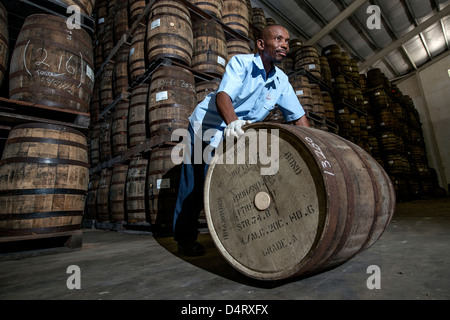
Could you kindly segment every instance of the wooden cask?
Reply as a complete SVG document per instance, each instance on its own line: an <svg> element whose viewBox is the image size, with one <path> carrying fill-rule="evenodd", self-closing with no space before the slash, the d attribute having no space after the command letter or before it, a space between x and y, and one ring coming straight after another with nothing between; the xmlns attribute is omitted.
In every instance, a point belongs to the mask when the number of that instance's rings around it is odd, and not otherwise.
<svg viewBox="0 0 450 320"><path fill-rule="evenodd" d="M139 16L144 10L146 5L146 0L130 0L129 3L129 25L132 26ZM145 23L145 18L143 20Z"/></svg>
<svg viewBox="0 0 450 320"><path fill-rule="evenodd" d="M120 163L113 166L111 180L109 190L110 221L114 223L122 223L126 221L125 210L125 188L128 169L128 164L122 164Z"/></svg>
<svg viewBox="0 0 450 320"><path fill-rule="evenodd" d="M149 84L143 84L137 86L132 89L130 100L128 119L128 129L127 136L128 134L129 147L131 148L143 142L147 139L147 127L146 123L147 111L147 104L149 88Z"/></svg>
<svg viewBox="0 0 450 320"><path fill-rule="evenodd" d="M321 71L319 55L316 48L313 46L309 46L303 45L296 53L294 65L294 69L297 70L303 69L310 72L310 73L319 78L321 78Z"/></svg>
<svg viewBox="0 0 450 320"><path fill-rule="evenodd" d="M172 232L173 228L173 224L174 212L178 194L179 183L181 171L181 164L176 164L172 159L172 152L178 158L183 158L183 148L177 145L173 147L159 148L152 149L149 161L147 182L148 188L148 203L151 222L152 226L152 230L159 232Z"/></svg>
<svg viewBox="0 0 450 320"><path fill-rule="evenodd" d="M98 188L98 186L100 178L99 174L94 174L90 176L90 179L88 187L88 191L86 200L86 204L85 213L83 217L83 220L88 221L96 220L97 214L97 209L96 200Z"/></svg>
<svg viewBox="0 0 450 320"><path fill-rule="evenodd" d="M114 47L114 17L113 15L109 15L103 24L103 28L102 47L103 60L106 61Z"/></svg>
<svg viewBox="0 0 450 320"><path fill-rule="evenodd" d="M117 4L115 9L114 20L114 43L117 44L124 35L126 35L129 29L128 8L128 1L117 1Z"/></svg>
<svg viewBox="0 0 450 320"><path fill-rule="evenodd" d="M135 224L140 225L149 225L147 215L146 194L146 180L148 163L148 159L141 156L135 156L130 161L127 174L125 190L126 194L126 222L131 225Z"/></svg>
<svg viewBox="0 0 450 320"><path fill-rule="evenodd" d="M114 72L114 63L108 63L104 68L101 76L99 92L100 92L100 111L103 111L111 105L114 100L113 80Z"/></svg>
<svg viewBox="0 0 450 320"><path fill-rule="evenodd" d="M250 277L262 280L276 280L318 273L343 264L375 243L386 229L394 213L396 200L393 186L387 174L379 164L362 149L349 141L331 133L317 129L279 124L260 123L250 125L246 130L247 137L220 160L221 156L217 154L210 165L205 182L205 211L211 237L224 258L237 270ZM268 143L262 143L258 150L249 148L262 133L269 131L280 139L267 138ZM260 156L275 153L269 164L262 164ZM235 159L235 148L246 154L240 162Z"/></svg>
<svg viewBox="0 0 450 320"><path fill-rule="evenodd" d="M189 67L191 67L193 50L193 40L192 25L189 10L181 2L174 0L161 0L154 3L151 9L152 15L147 26L147 52L148 64L159 58L170 58L176 60Z"/></svg>
<svg viewBox="0 0 450 320"><path fill-rule="evenodd" d="M104 162L110 160L112 157L112 143L111 139L112 129L112 120L113 114L109 113L101 123L101 128L99 140L99 154L100 162Z"/></svg>
<svg viewBox="0 0 450 320"><path fill-rule="evenodd" d="M224 5L222 15L222 19L223 23L232 29L241 34L247 37L249 33L249 14L247 4L244 0L224 0Z"/></svg>
<svg viewBox="0 0 450 320"><path fill-rule="evenodd" d="M1 87L5 78L5 74L8 68L9 54L9 36L8 21L8 17L7 12L3 5L0 2L0 87Z"/></svg>
<svg viewBox="0 0 450 320"><path fill-rule="evenodd" d="M192 72L184 68L176 66L161 66L154 72L150 86L148 101L148 117L150 136L160 136L166 141L171 141L171 136L174 130L181 128L187 130L189 122L188 118L196 106L197 102L195 83Z"/></svg>
<svg viewBox="0 0 450 320"><path fill-rule="evenodd" d="M305 111L313 111L314 104L313 99L310 83L307 77L302 75L289 76L289 80L298 98L300 103Z"/></svg>
<svg viewBox="0 0 450 320"><path fill-rule="evenodd" d="M216 76L221 77L225 71L225 68L228 61L227 42L223 28L219 23L212 19L210 20L198 20L193 22L193 45L192 68L198 71L208 73Z"/></svg>
<svg viewBox="0 0 450 320"><path fill-rule="evenodd" d="M133 83L139 79L146 71L146 57L145 44L146 30L146 26L139 25L134 32L129 53L128 64L129 67L130 83L133 87Z"/></svg>
<svg viewBox="0 0 450 320"><path fill-rule="evenodd" d="M222 20L223 2L223 0L191 0L191 2L195 4L198 7L209 14L215 17L220 21Z"/></svg>
<svg viewBox="0 0 450 320"><path fill-rule="evenodd" d="M123 45L118 51L115 55L113 59L114 59L114 65L113 84L114 82L113 91L114 97L119 96L122 92L126 92L129 87L129 69L128 64L129 48L127 45Z"/></svg>
<svg viewBox="0 0 450 320"><path fill-rule="evenodd" d="M0 164L0 236L17 236L37 234L46 234L76 230L80 228L89 182L89 167L86 137L80 132L69 127L47 124L30 123L16 126L10 132L5 146Z"/></svg>
<svg viewBox="0 0 450 320"><path fill-rule="evenodd" d="M198 103L199 103L204 100L205 97L211 93L216 91L218 88L220 84L220 79L215 78L217 79L213 80L207 80L199 82L196 85L196 91L197 99Z"/></svg>
<svg viewBox="0 0 450 320"><path fill-rule="evenodd" d="M89 113L89 104L94 85L93 58L93 50L90 35L82 29L68 30L66 23L66 19L52 15L44 14L35 14L27 17L21 29L11 58L10 71L10 99L31 102L63 109L74 110Z"/></svg>
<svg viewBox="0 0 450 320"><path fill-rule="evenodd" d="M260 31L261 31L266 27L267 23L264 11L262 8L257 7L253 7L252 10L252 12L253 26L259 30Z"/></svg>
<svg viewBox="0 0 450 320"><path fill-rule="evenodd" d="M231 59L234 55L239 54L250 54L251 52L250 46L248 42L247 41L243 39L232 38L227 40L227 45L228 59Z"/></svg>
<svg viewBox="0 0 450 320"><path fill-rule="evenodd" d="M101 122L97 122L91 127L91 131L92 133L89 142L90 154L89 152L91 168L92 167L96 167L100 162L100 139L102 123Z"/></svg>
<svg viewBox="0 0 450 320"><path fill-rule="evenodd" d="M116 105L114 109L113 116L111 132L112 152L113 157L118 156L127 150L128 150L128 133L127 135L128 127L128 122L129 106L130 102L127 98L127 100L123 100Z"/></svg>
<svg viewBox="0 0 450 320"><path fill-rule="evenodd" d="M97 208L97 215L96 220L100 222L109 222L110 220L109 192L110 185L112 173L112 168L105 168L101 170L100 177L98 185L96 202Z"/></svg>

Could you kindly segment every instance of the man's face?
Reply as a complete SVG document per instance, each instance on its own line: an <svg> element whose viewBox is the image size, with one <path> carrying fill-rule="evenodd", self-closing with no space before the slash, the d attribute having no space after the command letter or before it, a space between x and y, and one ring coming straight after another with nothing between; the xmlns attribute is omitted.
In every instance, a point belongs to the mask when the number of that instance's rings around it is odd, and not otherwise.
<svg viewBox="0 0 450 320"><path fill-rule="evenodd" d="M262 41L258 39L258 48L262 51L263 59L271 60L274 63L278 63L282 62L287 55L289 51L289 45L290 39L289 34L286 29L280 26L273 26L264 31L267 31L262 34Z"/></svg>

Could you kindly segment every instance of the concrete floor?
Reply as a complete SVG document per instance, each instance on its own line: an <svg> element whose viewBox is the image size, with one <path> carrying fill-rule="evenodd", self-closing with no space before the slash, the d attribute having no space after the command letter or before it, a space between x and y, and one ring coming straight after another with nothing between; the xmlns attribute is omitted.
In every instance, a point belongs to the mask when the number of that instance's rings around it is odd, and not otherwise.
<svg viewBox="0 0 450 320"><path fill-rule="evenodd" d="M55 253L5 256L0 261L0 300L45 299L79 299L96 300L135 299L182 300L307 300L311 299L396 300L445 300L450 298L450 197L437 199L412 201L398 204L395 216L389 227L377 243L348 262L332 270L302 279L294 279L275 282L261 282L247 278L236 271L222 258L208 234L202 234L199 239L207 248L208 254L202 257L186 258L178 256L175 244L170 237L156 238L150 234L136 234L83 228L83 245L81 249ZM68 289L66 283L71 274L67 273L67 267L75 264L80 268L81 289ZM366 284L370 275L367 270L370 265L379 266L381 273L381 289L369 289Z"/></svg>

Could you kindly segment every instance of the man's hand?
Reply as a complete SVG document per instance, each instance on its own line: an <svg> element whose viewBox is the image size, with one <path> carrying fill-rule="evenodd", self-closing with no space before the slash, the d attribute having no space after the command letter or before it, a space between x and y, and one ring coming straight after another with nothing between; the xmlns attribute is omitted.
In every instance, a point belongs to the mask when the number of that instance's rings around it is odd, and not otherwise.
<svg viewBox="0 0 450 320"><path fill-rule="evenodd" d="M234 136L234 137L238 138L245 134L243 130L242 127L243 126L252 122L248 120L236 120L227 125L224 131L224 135L226 138Z"/></svg>

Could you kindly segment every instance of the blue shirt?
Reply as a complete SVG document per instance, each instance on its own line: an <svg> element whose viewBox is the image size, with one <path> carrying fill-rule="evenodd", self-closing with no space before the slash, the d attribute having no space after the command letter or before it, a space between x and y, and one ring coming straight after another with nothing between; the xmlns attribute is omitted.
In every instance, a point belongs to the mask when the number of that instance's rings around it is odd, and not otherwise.
<svg viewBox="0 0 450 320"><path fill-rule="evenodd" d="M202 102L198 104L189 119L195 133L200 136L207 142L211 140L211 145L217 146L220 141L226 124L217 112L217 107L215 102L216 94L223 91L229 95L238 118L242 120L249 120L252 122L256 122L264 120L277 104L278 105L286 121L293 121L302 117L305 113L290 83L287 75L275 65L267 76L261 58L258 54L242 54L233 56L228 63L221 82L218 89L214 93L210 93ZM203 134L208 130L208 134Z"/></svg>

